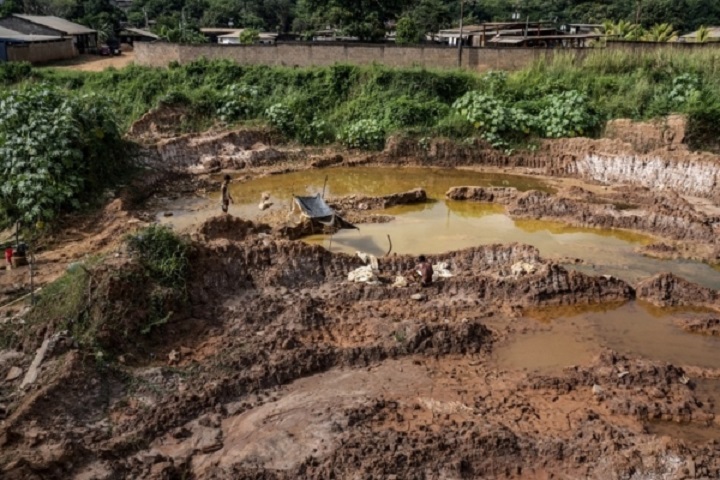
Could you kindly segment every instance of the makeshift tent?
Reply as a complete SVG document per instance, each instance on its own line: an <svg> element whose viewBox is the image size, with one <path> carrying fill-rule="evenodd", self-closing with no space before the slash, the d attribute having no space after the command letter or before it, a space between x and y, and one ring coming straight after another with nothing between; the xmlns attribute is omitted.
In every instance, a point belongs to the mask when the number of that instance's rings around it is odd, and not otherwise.
<svg viewBox="0 0 720 480"><path fill-rule="evenodd" d="M294 196L294 210L299 210L301 214L312 220L327 226L334 226L340 229L359 229L339 216L331 207L329 207L320 194L313 196Z"/></svg>

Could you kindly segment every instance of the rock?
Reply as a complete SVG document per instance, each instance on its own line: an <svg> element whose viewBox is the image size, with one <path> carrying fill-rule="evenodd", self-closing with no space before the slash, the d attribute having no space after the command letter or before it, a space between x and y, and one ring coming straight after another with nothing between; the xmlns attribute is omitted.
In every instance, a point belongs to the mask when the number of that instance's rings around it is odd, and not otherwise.
<svg viewBox="0 0 720 480"><path fill-rule="evenodd" d="M413 300L419 301L423 301L427 299L427 297L426 295L421 293L416 293L418 294L414 294L409 297Z"/></svg>
<svg viewBox="0 0 720 480"><path fill-rule="evenodd" d="M598 396L603 394L604 393L604 389L599 385L598 384L594 384L592 388L592 391L594 395Z"/></svg>
<svg viewBox="0 0 720 480"><path fill-rule="evenodd" d="M9 371L6 377L6 381L12 381L18 378L22 375L23 371L22 369L16 366L13 366Z"/></svg>
<svg viewBox="0 0 720 480"><path fill-rule="evenodd" d="M39 368L44 359L50 345L51 339L47 337L43 342L41 346L37 351L35 356L21 384L20 388L24 388L29 385L35 382L37 379L39 371Z"/></svg>
<svg viewBox="0 0 720 480"><path fill-rule="evenodd" d="M180 359L181 355L179 351L173 349L168 355L168 359L170 364L178 363Z"/></svg>
<svg viewBox="0 0 720 480"><path fill-rule="evenodd" d="M174 215L174 213L172 212L165 212L164 215L164 217L170 217Z"/></svg>

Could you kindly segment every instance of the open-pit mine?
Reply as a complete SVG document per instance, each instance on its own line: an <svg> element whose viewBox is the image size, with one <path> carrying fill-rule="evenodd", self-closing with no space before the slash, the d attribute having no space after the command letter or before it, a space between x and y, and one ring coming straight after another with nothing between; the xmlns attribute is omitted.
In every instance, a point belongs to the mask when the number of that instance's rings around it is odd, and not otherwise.
<svg viewBox="0 0 720 480"><path fill-rule="evenodd" d="M500 152L484 145L392 138L380 153L287 146L269 131L244 129L178 136L163 135L163 123L173 120L157 110L136 123L130 134L144 144L142 159L149 173L120 193L97 216L75 220L38 259L38 282L45 284L92 255L105 254L107 261L89 266L89 295L98 290L124 322L96 335L112 360L84 356L69 330L52 321L41 326L26 322L23 302L4 307L2 321L24 332L9 349L0 350L0 476L4 479L313 479L661 479L720 478L720 270L720 189L720 156L687 149L682 118L672 117L660 125L613 121L603 139L544 140L534 151ZM127 337L152 306L133 303L147 286L136 276L119 274L137 268L121 237L151 223L165 224L191 242L185 304L143 336ZM295 197L316 195L355 229L341 229L311 220L297 211ZM2 305L27 286L28 275L19 270L0 279ZM437 278L425 288L415 270L421 254L433 264ZM232 176L229 214L220 210L220 184L225 174Z"/></svg>

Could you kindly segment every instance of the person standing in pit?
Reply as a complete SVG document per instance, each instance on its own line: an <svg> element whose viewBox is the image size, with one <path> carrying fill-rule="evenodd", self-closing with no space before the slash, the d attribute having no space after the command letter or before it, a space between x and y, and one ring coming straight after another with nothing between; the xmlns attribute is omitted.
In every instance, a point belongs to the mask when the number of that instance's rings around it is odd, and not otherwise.
<svg viewBox="0 0 720 480"><path fill-rule="evenodd" d="M423 287L429 287L432 283L433 273L433 268L431 264L424 255L419 255L419 263L416 268L421 277L421 283Z"/></svg>
<svg viewBox="0 0 720 480"><path fill-rule="evenodd" d="M223 213L228 213L229 204L235 202L231 195L229 189L229 185L231 181L231 176L226 174L224 177L224 180L221 187L222 209Z"/></svg>
<svg viewBox="0 0 720 480"><path fill-rule="evenodd" d="M12 265L13 249L11 245L7 243L5 250L5 257L8 270L9 269L10 269Z"/></svg>

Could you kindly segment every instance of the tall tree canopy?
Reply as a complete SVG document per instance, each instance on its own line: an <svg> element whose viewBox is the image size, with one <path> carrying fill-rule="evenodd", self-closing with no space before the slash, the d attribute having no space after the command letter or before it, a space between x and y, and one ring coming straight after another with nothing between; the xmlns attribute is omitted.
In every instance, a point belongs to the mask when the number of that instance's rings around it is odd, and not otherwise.
<svg viewBox="0 0 720 480"><path fill-rule="evenodd" d="M154 20L157 27L177 28L182 19L190 26L254 28L267 31L304 33L309 34L321 29L334 28L345 34L371 41L383 38L386 30L390 28L401 18L406 18L404 25L413 25L426 34L458 24L461 0L176 0L134 0L128 12L121 12L112 0L4 0L0 6L0 15L23 12L37 14L56 15L97 27L108 24L117 27L123 20L137 26L145 26L146 19ZM646 28L666 23L681 32L693 31L702 25L720 25L720 0L465 0L465 22L496 21L509 21L514 14L531 21L554 20L559 23L600 23L605 20L637 22Z"/></svg>

